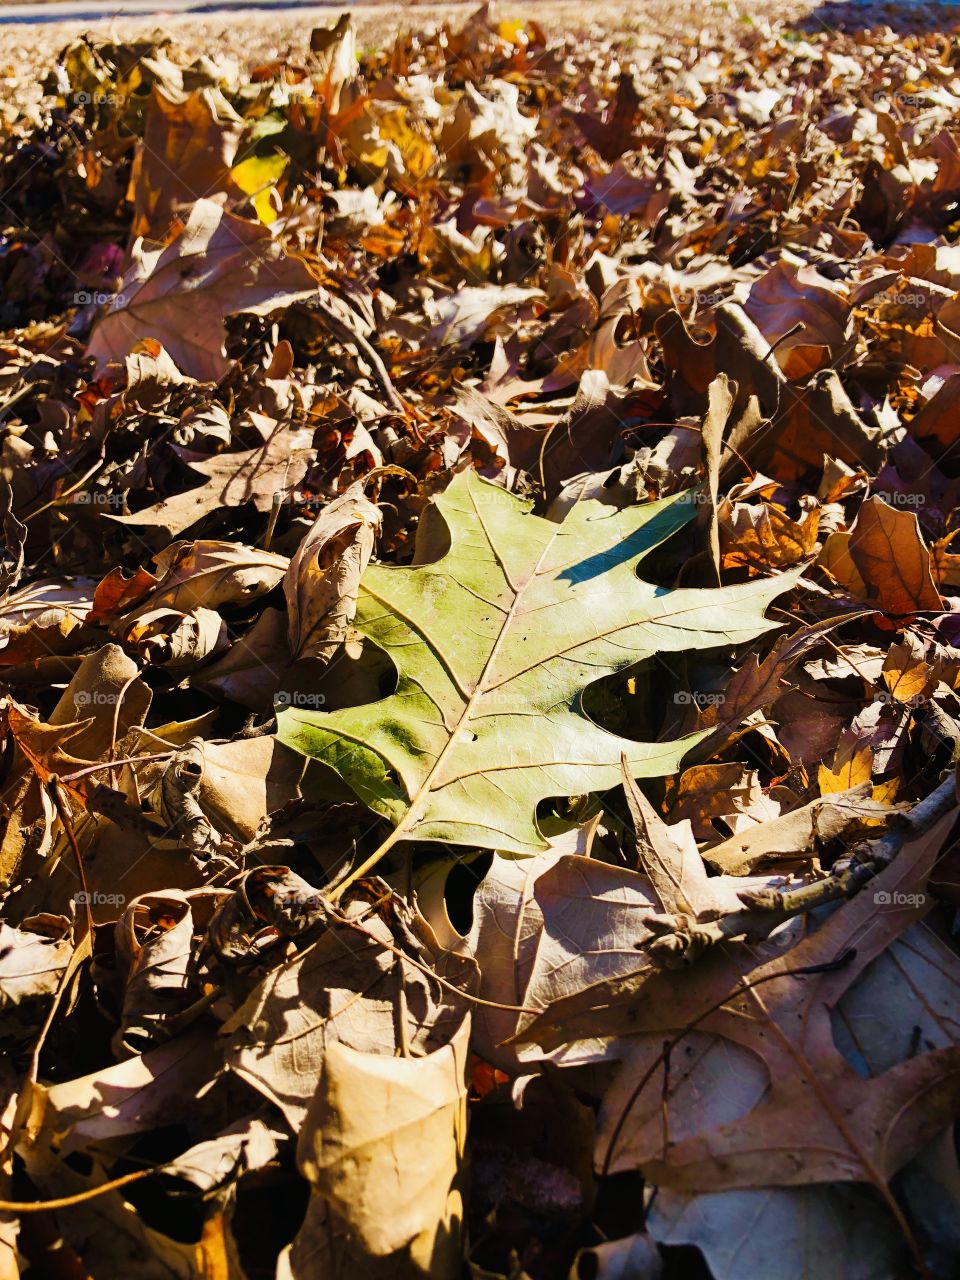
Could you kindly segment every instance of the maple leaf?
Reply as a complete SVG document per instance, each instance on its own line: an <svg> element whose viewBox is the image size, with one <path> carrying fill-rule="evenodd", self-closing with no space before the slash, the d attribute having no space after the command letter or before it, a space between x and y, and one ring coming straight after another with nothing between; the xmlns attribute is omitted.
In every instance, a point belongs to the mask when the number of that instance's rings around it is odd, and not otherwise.
<svg viewBox="0 0 960 1280"><path fill-rule="evenodd" d="M391 657L399 673L396 693L376 703L326 713L290 708L277 717L280 741L333 767L366 803L396 825L389 843L411 838L469 844L527 855L547 847L534 817L540 800L597 791L618 784L622 755L634 777L670 774L700 734L663 742L639 743L608 732L586 718L581 699L586 685L659 653L745 642L774 626L762 616L765 605L794 581L791 575L717 589L671 590L642 581L635 574L639 560L692 518L696 509L687 494L619 511L592 500L579 502L560 524L530 514L531 504L465 471L436 502L452 537L449 551L436 563L400 568L372 565L361 581L355 626Z"/></svg>

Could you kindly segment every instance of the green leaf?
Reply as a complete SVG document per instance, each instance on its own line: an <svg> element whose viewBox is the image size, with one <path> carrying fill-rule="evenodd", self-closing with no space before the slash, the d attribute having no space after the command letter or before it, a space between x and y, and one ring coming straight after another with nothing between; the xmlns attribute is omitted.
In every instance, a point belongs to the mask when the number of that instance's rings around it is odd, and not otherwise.
<svg viewBox="0 0 960 1280"><path fill-rule="evenodd" d="M690 520L696 510L688 494L620 511L592 500L579 503L560 524L529 514L531 505L467 471L458 475L436 502L450 532L450 549L435 563L411 567L368 566L360 585L355 626L388 654L399 672L396 693L375 703L325 713L289 708L278 715L280 741L331 766L372 809L394 822L396 839L434 840L530 854L548 847L536 824L536 805L547 797L579 795L612 787L620 782L622 755L634 777L670 774L701 734L666 742L639 743L606 731L587 719L580 700L586 685L656 654L746 642L774 626L762 617L765 606L796 579L789 574L727 588L670 590L637 578L637 561Z"/></svg>

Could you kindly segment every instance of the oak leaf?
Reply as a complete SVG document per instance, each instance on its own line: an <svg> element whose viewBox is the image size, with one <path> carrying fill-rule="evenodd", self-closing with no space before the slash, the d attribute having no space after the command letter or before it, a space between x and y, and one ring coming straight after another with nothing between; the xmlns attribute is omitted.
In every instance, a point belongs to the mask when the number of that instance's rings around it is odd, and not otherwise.
<svg viewBox="0 0 960 1280"><path fill-rule="evenodd" d="M217 380L231 368L224 350L226 315L241 311L265 314L315 294L316 286L303 262L285 255L266 227L228 214L213 200L199 199L193 204L183 230L168 245L154 249L137 239L132 249L132 264L110 306L94 330L87 351L102 365L111 360L123 360L137 341L144 338L158 339L180 369L195 378Z"/></svg>
<svg viewBox="0 0 960 1280"><path fill-rule="evenodd" d="M530 514L530 504L464 471L436 502L452 536L450 550L437 563L400 568L372 565L361 582L354 625L393 659L400 677L395 694L377 703L327 713L288 708L277 717L280 740L333 767L368 805L395 823L394 839L438 840L528 854L547 847L535 821L537 803L552 796L579 795L618 785L622 755L634 777L671 774L698 735L666 742L640 744L597 727L583 712L581 698L587 684L659 653L738 643L770 629L762 609L794 579L789 575L726 588L672 591L638 580L636 562L692 518L696 507L683 496L619 511L587 499L574 507L560 525Z"/></svg>
<svg viewBox="0 0 960 1280"><path fill-rule="evenodd" d="M960 1098L960 1051L949 1040L923 1053L896 1061L866 1081L846 1060L836 1041L831 1014L870 964L933 904L922 888L956 818L955 811L909 845L871 888L835 912L822 927L787 952L775 953L750 972L750 989L739 987L736 971L746 962L743 954L716 958L693 985L665 973L649 981L632 1011L631 1029L661 1043L667 1023L679 1028L693 1022L705 1009L716 1008L700 1025L723 1045L758 1059L765 1069L767 1085L735 1115L718 1113L717 1099L697 1086L697 1066L679 1073L670 1091L682 1131L664 1149L660 1121L660 1085L643 1121L631 1103L632 1121L617 1123L637 1079L635 1066L619 1080L605 1101L597 1152L615 1170L640 1166L651 1182L693 1192L766 1185L792 1186L827 1181L869 1181L879 1188L941 1130ZM803 977L790 976L799 968L830 964L847 955L841 967ZM678 1105L676 1095L700 1099L700 1120ZM730 997L717 1009L715 1001L726 989ZM604 1031L602 1013L594 1029Z"/></svg>

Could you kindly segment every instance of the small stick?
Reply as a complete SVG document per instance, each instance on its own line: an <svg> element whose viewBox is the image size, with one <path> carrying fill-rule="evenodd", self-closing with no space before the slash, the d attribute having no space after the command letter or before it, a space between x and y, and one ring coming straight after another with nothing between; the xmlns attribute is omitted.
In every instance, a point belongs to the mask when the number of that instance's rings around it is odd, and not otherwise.
<svg viewBox="0 0 960 1280"><path fill-rule="evenodd" d="M20 1214L31 1212L53 1211L71 1207L90 1200L129 1184L164 1171L164 1165L154 1168L135 1171L121 1176L111 1181L72 1195L44 1201L14 1201L0 1200L0 1211Z"/></svg>
<svg viewBox="0 0 960 1280"><path fill-rule="evenodd" d="M321 292L307 302L308 308L318 314L328 329L340 340L354 345L370 368L377 385L393 410L404 417L407 413L407 407L397 391L382 359L364 335L350 325L324 300Z"/></svg>

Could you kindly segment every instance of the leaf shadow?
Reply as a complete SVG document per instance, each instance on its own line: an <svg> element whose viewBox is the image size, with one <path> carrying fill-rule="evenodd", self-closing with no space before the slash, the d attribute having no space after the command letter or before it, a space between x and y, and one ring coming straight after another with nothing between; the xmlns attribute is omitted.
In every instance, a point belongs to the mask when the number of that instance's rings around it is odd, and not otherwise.
<svg viewBox="0 0 960 1280"><path fill-rule="evenodd" d="M695 499L692 491L670 504L650 520L625 538L615 541L607 548L565 567L558 575L558 581L565 581L574 586L601 576L625 564L638 561L690 522L695 513ZM617 512L611 512L610 518L616 528Z"/></svg>

